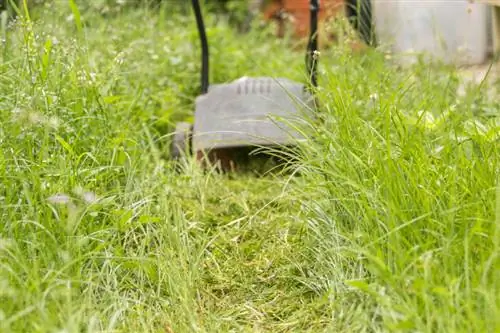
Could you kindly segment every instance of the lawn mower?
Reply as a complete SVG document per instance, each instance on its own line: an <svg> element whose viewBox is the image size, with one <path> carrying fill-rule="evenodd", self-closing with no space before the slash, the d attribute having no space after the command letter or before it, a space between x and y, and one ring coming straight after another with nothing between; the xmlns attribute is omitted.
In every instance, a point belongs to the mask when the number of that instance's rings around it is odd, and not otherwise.
<svg viewBox="0 0 500 333"><path fill-rule="evenodd" d="M291 119L300 117L314 108L314 96L312 91L317 85L317 36L319 0L310 0L310 32L306 58L306 66L310 82L306 84L292 81L286 78L260 77L244 77L228 83L209 84L209 48L201 8L198 0L192 0L192 6L195 16L201 44L201 93L195 101L194 124L183 122L177 124L173 137L171 151L173 159L177 159L186 154L195 154L197 161L206 161L210 164L216 163L224 170L233 169L233 155L249 147L280 147L293 145L302 135L290 125Z"/></svg>

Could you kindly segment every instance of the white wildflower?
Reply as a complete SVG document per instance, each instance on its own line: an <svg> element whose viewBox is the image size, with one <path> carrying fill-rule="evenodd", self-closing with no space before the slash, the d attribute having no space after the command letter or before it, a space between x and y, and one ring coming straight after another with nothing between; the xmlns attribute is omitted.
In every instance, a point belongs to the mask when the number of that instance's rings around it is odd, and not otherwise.
<svg viewBox="0 0 500 333"><path fill-rule="evenodd" d="M84 190L82 187L78 186L73 191L73 193L81 198L85 203L90 204L95 203L97 200L97 195L93 192Z"/></svg>
<svg viewBox="0 0 500 333"><path fill-rule="evenodd" d="M54 129L58 129L60 125L61 121L60 123L60 119L54 116L48 119L46 123L50 128Z"/></svg>
<svg viewBox="0 0 500 333"><path fill-rule="evenodd" d="M86 203L91 204L97 201L97 197L95 193L87 191L88 192L84 192L82 196L83 199Z"/></svg>
<svg viewBox="0 0 500 333"><path fill-rule="evenodd" d="M42 114L35 112L30 112L28 115L28 121L32 124L40 124L44 123L44 118Z"/></svg>
<svg viewBox="0 0 500 333"><path fill-rule="evenodd" d="M86 80L86 73L82 70L81 70L77 72L77 77L78 81L83 82L87 81Z"/></svg>
<svg viewBox="0 0 500 333"><path fill-rule="evenodd" d="M63 193L59 193L52 196L47 199L50 203L57 204L67 204L71 202L71 198L67 195Z"/></svg>
<svg viewBox="0 0 500 333"><path fill-rule="evenodd" d="M316 50L314 50L313 55L313 59L315 59L315 60L319 58L320 54L320 51Z"/></svg>
<svg viewBox="0 0 500 333"><path fill-rule="evenodd" d="M122 65L124 62L124 58L125 54L123 52L119 52L121 53L118 53L114 60L118 65Z"/></svg>

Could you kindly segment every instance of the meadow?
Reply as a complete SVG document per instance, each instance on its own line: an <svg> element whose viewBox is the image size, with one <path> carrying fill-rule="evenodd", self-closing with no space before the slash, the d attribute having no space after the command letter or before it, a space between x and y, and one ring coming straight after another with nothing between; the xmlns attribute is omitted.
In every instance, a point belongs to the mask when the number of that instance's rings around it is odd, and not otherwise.
<svg viewBox="0 0 500 333"><path fill-rule="evenodd" d="M306 137L289 153L291 161L281 169L261 170L255 168L227 174L201 169L191 157L181 161L181 171L169 157L171 134L176 121L192 121L193 100L199 92L199 41L191 11L168 3L162 7L108 7L105 1L85 2L57 1L22 12L15 21L2 21L0 83L0 332L498 332L500 328L500 144L500 113L499 82L491 81L467 85L462 94L456 93L463 80L455 67L421 60L412 65L398 66L398 57L379 48L353 54L347 44L320 50L317 118L298 124ZM226 82L243 76L264 75L305 81L304 54L286 39L273 39L271 27L256 27L243 36L222 16L207 12L205 17L211 48L211 82Z"/></svg>

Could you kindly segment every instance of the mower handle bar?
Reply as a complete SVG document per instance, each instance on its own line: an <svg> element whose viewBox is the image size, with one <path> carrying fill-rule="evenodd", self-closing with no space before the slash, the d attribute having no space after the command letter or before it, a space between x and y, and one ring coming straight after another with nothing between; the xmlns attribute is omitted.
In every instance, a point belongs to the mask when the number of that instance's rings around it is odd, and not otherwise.
<svg viewBox="0 0 500 333"><path fill-rule="evenodd" d="M317 85L317 58L316 54L318 47L317 31L318 25L318 13L320 9L319 0L310 0L310 33L307 47L306 62L307 70L312 84L315 88ZM204 94L208 92L209 80L209 51L207 37L199 0L192 0L192 5L196 20L202 50L201 55L202 68L201 69L201 93Z"/></svg>

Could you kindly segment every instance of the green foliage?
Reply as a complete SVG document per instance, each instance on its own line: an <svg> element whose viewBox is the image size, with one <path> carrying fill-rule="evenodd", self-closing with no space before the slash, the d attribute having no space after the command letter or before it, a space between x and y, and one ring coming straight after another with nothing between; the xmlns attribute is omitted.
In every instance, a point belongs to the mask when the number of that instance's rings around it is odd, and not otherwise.
<svg viewBox="0 0 500 333"><path fill-rule="evenodd" d="M167 158L171 131L176 120L192 120L192 104L199 90L199 61L198 38L193 18L165 5L159 10L143 5L104 15L95 2L56 2L36 7L29 20L21 18L4 32L0 71L0 227L0 332L223 332L238 331L295 332L438 331L497 332L499 325L498 228L500 224L499 149L499 102L488 93L498 94L498 85L470 86L462 97L455 94L462 78L452 68L422 63L400 69L376 51L355 57L342 47L320 52L319 118L301 125L309 138L290 154L299 159L288 166L293 173L220 175L199 169L191 158L183 161L181 174ZM226 23L207 13L207 31L211 44L211 81L224 82L246 75L282 76L304 81L304 53L294 51L264 29L241 36Z"/></svg>
<svg viewBox="0 0 500 333"><path fill-rule="evenodd" d="M492 332L498 329L498 297L500 289L498 270L498 210L499 152L499 123L498 102L493 102L476 89L463 97L456 96L458 80L455 72L445 68L419 64L411 71L402 71L386 65L382 57L374 56L361 61L343 57L337 75L328 77L321 90L323 126L311 127L310 135L313 139L302 146L298 167L303 171L296 190L304 199L312 217L308 226L315 243L305 257L314 258L310 281L317 291L327 297L354 292L369 297L370 301L363 302L363 314L368 312L381 331L457 331Z"/></svg>

